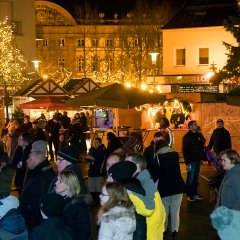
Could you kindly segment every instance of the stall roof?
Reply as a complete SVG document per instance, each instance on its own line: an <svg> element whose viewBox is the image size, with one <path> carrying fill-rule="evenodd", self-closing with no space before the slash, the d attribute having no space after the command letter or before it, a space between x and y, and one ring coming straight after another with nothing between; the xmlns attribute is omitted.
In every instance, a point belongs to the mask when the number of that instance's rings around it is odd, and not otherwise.
<svg viewBox="0 0 240 240"><path fill-rule="evenodd" d="M66 84L62 87L70 94L68 95L75 95L84 94L101 88L98 84L91 79L89 78L84 78L80 79L72 79Z"/></svg>
<svg viewBox="0 0 240 240"><path fill-rule="evenodd" d="M52 80L51 79L45 80L41 79L37 79L30 82L27 86L16 93L15 96L21 96L34 97L32 98L43 96L67 96L68 94L66 90L62 88L56 83Z"/></svg>

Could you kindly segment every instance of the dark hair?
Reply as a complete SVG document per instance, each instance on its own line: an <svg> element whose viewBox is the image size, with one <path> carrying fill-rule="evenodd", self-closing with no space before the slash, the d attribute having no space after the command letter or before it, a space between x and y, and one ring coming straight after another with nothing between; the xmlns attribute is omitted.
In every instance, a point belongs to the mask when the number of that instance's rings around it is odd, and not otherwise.
<svg viewBox="0 0 240 240"><path fill-rule="evenodd" d="M23 133L19 136L21 136L23 140L29 144L32 143L33 139L32 140L32 135L29 133Z"/></svg>
<svg viewBox="0 0 240 240"><path fill-rule="evenodd" d="M163 147L168 146L167 142L163 139L159 140L155 143L155 152L154 150L155 154L159 149Z"/></svg>
<svg viewBox="0 0 240 240"><path fill-rule="evenodd" d="M106 183L106 189L109 195L109 199L105 206L103 207L103 211L106 212L116 206L122 206L126 208L128 208L132 206L132 202L130 200L128 196L127 190L124 186L119 183L116 182Z"/></svg>
<svg viewBox="0 0 240 240"><path fill-rule="evenodd" d="M169 121L166 117L162 117L160 120L160 124L162 119L164 122L163 126L160 127L166 128L170 126L170 122Z"/></svg>
<svg viewBox="0 0 240 240"><path fill-rule="evenodd" d="M131 161L135 163L135 164L139 164L140 166L141 171L145 169L146 169L147 164L145 158L141 155L137 153L132 153L128 154L128 157L131 157Z"/></svg>
<svg viewBox="0 0 240 240"><path fill-rule="evenodd" d="M102 139L100 137L96 137L94 140L98 141L101 145L102 142Z"/></svg>
<svg viewBox="0 0 240 240"><path fill-rule="evenodd" d="M225 150L220 153L220 157L223 157L221 156L226 155L228 159L232 162L230 163L237 165L235 164L240 164L240 157L237 151L230 149L226 149L228 150Z"/></svg>
<svg viewBox="0 0 240 240"><path fill-rule="evenodd" d="M196 124L196 120L191 120L188 124L188 128L190 128L195 122Z"/></svg>
<svg viewBox="0 0 240 240"><path fill-rule="evenodd" d="M109 140L109 142L115 141L117 137L116 136L114 133L110 132L109 131L106 135L108 140Z"/></svg>

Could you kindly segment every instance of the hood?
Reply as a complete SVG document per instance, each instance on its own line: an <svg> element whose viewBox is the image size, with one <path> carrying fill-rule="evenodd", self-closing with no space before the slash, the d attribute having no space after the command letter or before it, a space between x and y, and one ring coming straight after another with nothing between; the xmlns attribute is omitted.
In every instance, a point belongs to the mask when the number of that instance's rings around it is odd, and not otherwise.
<svg viewBox="0 0 240 240"><path fill-rule="evenodd" d="M0 221L0 228L4 229L4 230L13 234L20 234L24 232L26 228L25 223L25 221L23 217L17 209L11 209Z"/></svg>
<svg viewBox="0 0 240 240"><path fill-rule="evenodd" d="M158 150L155 154L155 156L159 154L169 153L170 152L174 152L174 151L171 147L167 146L163 146L165 147L162 147L159 149Z"/></svg>

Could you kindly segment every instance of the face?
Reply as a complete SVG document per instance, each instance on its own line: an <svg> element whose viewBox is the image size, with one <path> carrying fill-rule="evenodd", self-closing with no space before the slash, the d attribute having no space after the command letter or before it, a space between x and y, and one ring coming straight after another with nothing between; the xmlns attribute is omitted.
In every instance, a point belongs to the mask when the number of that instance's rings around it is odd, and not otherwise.
<svg viewBox="0 0 240 240"><path fill-rule="evenodd" d="M223 128L224 127L224 123L222 122L218 122L217 125L218 128Z"/></svg>
<svg viewBox="0 0 240 240"><path fill-rule="evenodd" d="M107 158L106 169L107 173L109 169L109 168L116 163L119 162L119 157L117 156L111 156Z"/></svg>
<svg viewBox="0 0 240 240"><path fill-rule="evenodd" d="M102 189L102 191L100 195L100 202L101 206L103 206L107 203L109 199L109 195L106 189L106 186L103 186Z"/></svg>
<svg viewBox="0 0 240 240"><path fill-rule="evenodd" d="M190 127L191 130L193 131L197 131L198 127L197 123L195 121Z"/></svg>
<svg viewBox="0 0 240 240"><path fill-rule="evenodd" d="M55 184L55 191L56 193L60 193L67 192L69 190L69 186L64 183L60 177L59 175Z"/></svg>
<svg viewBox="0 0 240 240"><path fill-rule="evenodd" d="M161 137L154 137L154 143L155 143L163 138Z"/></svg>
<svg viewBox="0 0 240 240"><path fill-rule="evenodd" d="M60 172L61 173L67 166L71 164L72 163L70 163L64 159L59 156L57 156L57 161L56 166L57 164L58 172Z"/></svg>
<svg viewBox="0 0 240 240"><path fill-rule="evenodd" d="M229 158L228 158L226 154L223 154L221 158L222 160L222 165L224 170L229 170L236 165L234 164L233 164Z"/></svg>
<svg viewBox="0 0 240 240"><path fill-rule="evenodd" d="M28 169L32 170L33 169L38 165L38 162L36 158L36 153L34 152L32 152L29 154L29 158L27 160L27 165Z"/></svg>
<svg viewBox="0 0 240 240"><path fill-rule="evenodd" d="M94 140L93 142L93 146L96 150L100 145L100 144L98 140Z"/></svg>
<svg viewBox="0 0 240 240"><path fill-rule="evenodd" d="M19 136L18 141L18 145L22 147L26 145L27 145L22 136Z"/></svg>

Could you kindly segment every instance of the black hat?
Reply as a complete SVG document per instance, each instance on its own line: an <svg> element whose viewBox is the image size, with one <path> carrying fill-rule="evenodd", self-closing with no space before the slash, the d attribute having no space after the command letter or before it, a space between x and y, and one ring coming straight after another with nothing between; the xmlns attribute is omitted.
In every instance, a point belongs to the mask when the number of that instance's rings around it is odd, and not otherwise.
<svg viewBox="0 0 240 240"><path fill-rule="evenodd" d="M60 151L56 154L67 161L71 163L77 163L78 159L78 157L76 149L74 146L67 146L65 147Z"/></svg>
<svg viewBox="0 0 240 240"><path fill-rule="evenodd" d="M218 118L217 123L222 122L220 123L224 123L225 122L221 119L219 119Z"/></svg>
<svg viewBox="0 0 240 240"><path fill-rule="evenodd" d="M121 184L126 187L126 189L130 190L131 191L145 196L145 191L142 186L139 180L135 178L128 178L126 179L122 179L118 181Z"/></svg>
<svg viewBox="0 0 240 240"><path fill-rule="evenodd" d="M113 180L118 181L124 179L131 178L136 171L137 169L137 167L135 163L128 161L124 161L116 163L109 168L108 173L113 179Z"/></svg>
<svg viewBox="0 0 240 240"><path fill-rule="evenodd" d="M64 198L60 195L55 193L51 193L46 195L41 199L40 207L41 211L48 217L61 217L64 207L65 203Z"/></svg>

